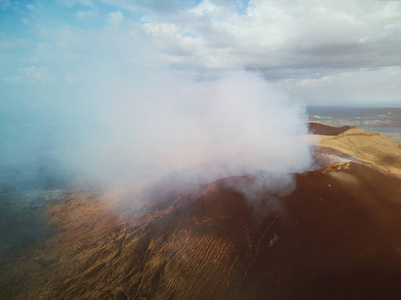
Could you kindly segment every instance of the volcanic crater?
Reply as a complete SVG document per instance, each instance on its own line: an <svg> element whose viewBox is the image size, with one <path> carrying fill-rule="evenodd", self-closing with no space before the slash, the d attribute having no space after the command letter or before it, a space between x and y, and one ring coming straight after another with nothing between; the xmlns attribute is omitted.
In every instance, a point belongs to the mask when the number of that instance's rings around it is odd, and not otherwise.
<svg viewBox="0 0 401 300"><path fill-rule="evenodd" d="M380 135L354 127L332 128L322 125L311 124L312 132L319 137L314 149L317 169L294 175L295 185L287 193L259 190L258 201L250 201L236 186L252 186L258 175L225 178L205 184L190 184L166 177L153 188L142 191L136 198L112 203L101 200L101 195L78 191L60 191L49 198L42 211L47 220L46 228L51 228L54 233L45 240L18 251L14 260L2 259L1 284L1 298L6 299L397 299L401 298L401 147Z"/></svg>

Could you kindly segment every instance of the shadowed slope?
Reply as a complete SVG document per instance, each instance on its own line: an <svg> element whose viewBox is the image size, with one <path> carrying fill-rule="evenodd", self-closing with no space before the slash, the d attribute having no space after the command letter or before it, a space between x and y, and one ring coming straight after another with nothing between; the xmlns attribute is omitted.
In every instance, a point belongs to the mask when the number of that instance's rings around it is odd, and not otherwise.
<svg viewBox="0 0 401 300"><path fill-rule="evenodd" d="M106 211L97 211L98 203L73 198L68 213L54 205L50 211L53 222L58 222L66 230L22 258L19 267L8 274L17 277L16 272L29 271L37 277L37 281L25 287L26 294L13 294L18 298L43 299L57 298L108 299L307 299L337 298L358 299L401 298L401 182L399 178L358 163L342 163L320 170L296 175L296 189L287 196L273 195L265 191L257 203L248 202L241 194L232 190L231 186L251 186L255 180L254 176L226 178L203 186L176 186L176 193L171 189L172 183L161 186L138 206L119 220ZM80 219L81 225L75 226L67 222L66 213L71 217L90 212L97 212L89 217ZM42 261L51 258L50 267L40 272L31 265L41 257ZM11 278L8 284L12 286L15 282Z"/></svg>
<svg viewBox="0 0 401 300"><path fill-rule="evenodd" d="M319 123L311 122L309 124L308 122L309 132L316 135L324 135L337 136L354 127L349 126L335 127Z"/></svg>

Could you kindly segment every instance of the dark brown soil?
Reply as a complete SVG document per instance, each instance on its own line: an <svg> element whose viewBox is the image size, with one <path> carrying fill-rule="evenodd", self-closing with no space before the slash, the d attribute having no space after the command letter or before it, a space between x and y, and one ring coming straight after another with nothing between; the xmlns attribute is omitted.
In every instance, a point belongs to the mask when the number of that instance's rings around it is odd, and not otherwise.
<svg viewBox="0 0 401 300"><path fill-rule="evenodd" d="M319 135L324 135L337 136L352 128L351 126L334 127L332 126L326 125L319 123L309 122L311 123L308 123L309 128L309 132L312 134Z"/></svg>
<svg viewBox="0 0 401 300"><path fill-rule="evenodd" d="M286 195L268 190L258 191L258 200L245 198L235 187L251 188L258 178L252 176L227 178L203 186L183 185L166 181L155 190L142 196L141 205L135 204L135 210L127 202L118 215L96 200L82 201L80 197L71 197L68 204L58 203L48 209L53 225L63 228L62 232L52 239L22 254L2 278L2 298L7 299L314 299L401 299L401 179L359 163L350 162L332 165L327 168L295 175L296 187Z"/></svg>

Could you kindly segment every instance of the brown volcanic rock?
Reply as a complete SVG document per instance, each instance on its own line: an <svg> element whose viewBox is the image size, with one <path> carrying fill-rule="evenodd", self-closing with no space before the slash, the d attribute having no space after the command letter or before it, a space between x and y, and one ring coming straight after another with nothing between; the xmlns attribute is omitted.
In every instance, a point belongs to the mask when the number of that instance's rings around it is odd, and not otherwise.
<svg viewBox="0 0 401 300"><path fill-rule="evenodd" d="M395 299L401 297L400 262L401 264L400 248L401 236L400 232L401 184L399 177L391 176L357 163L345 163L331 166L321 172L307 172L298 177L298 187L287 201L287 208L301 225L302 238L296 247L297 250L293 258L293 268L297 278L303 278L301 285L307 290L306 294L311 298L324 298L329 295L334 298L363 299Z"/></svg>
<svg viewBox="0 0 401 300"><path fill-rule="evenodd" d="M260 178L253 176L225 178L206 185L189 185L173 179L164 180L121 203L111 205L85 193L67 193L64 201L51 202L46 208L50 229L58 228L58 233L47 241L21 252L17 261L6 263L1 274L1 297L7 299L241 299L401 299L401 164L401 147L380 135L354 127L341 131L319 126L317 132L326 134L320 136L315 158L323 166L337 160L349 162L333 164L326 168L295 175L296 188L283 194L283 187L270 190L257 190L257 200L245 198L240 189L250 190Z"/></svg>
<svg viewBox="0 0 401 300"><path fill-rule="evenodd" d="M349 126L335 127L319 123L314 122L310 122L309 124L308 122L309 132L316 135L322 135L337 136L354 127Z"/></svg>
<svg viewBox="0 0 401 300"><path fill-rule="evenodd" d="M295 175L296 189L286 196L276 193L262 192L258 202L248 201L240 192L233 190L232 186L251 186L257 178L252 176L226 178L203 186L183 185L166 182L144 198L136 208L123 218L115 216L106 206L93 199L82 201L78 195L69 199L68 212L57 203L49 209L52 222L57 222L64 230L47 242L26 253L10 272L8 285L20 284L20 292L7 290L11 298L50 299L322 299L396 299L401 298L401 180L397 177L365 165L350 162L332 165L328 168ZM35 280L24 286L15 279L22 275L17 272L28 272ZM40 259L49 262L50 266L40 268L36 263ZM77 220L76 215L87 216Z"/></svg>

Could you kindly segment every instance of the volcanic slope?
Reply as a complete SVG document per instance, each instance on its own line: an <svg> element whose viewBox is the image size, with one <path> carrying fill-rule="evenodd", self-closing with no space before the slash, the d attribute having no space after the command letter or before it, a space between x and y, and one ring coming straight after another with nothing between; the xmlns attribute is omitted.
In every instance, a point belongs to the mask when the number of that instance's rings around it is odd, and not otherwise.
<svg viewBox="0 0 401 300"><path fill-rule="evenodd" d="M319 137L316 141L317 153L335 154L346 159L356 160L395 174L401 175L401 145L387 138L376 132L369 131L356 127L351 127L347 126L336 128L321 124L311 122L310 126L311 132L319 134Z"/></svg>
<svg viewBox="0 0 401 300"><path fill-rule="evenodd" d="M4 299L397 299L401 298L401 179L396 173L371 161L365 162L359 158L363 163L351 162L336 163L321 169L294 175L295 189L285 195L261 190L257 202L248 201L242 193L232 187L253 187L259 180L254 176L224 178L206 185L189 185L172 179L163 181L156 187L142 193L137 201L124 201L113 207L95 197L86 198L82 193L66 193L63 201L50 202L46 208L50 226L59 232L46 241L20 252L18 259L1 269L1 294ZM341 135L354 129L349 129L334 138L342 139ZM360 136L350 134L347 141Z"/></svg>

